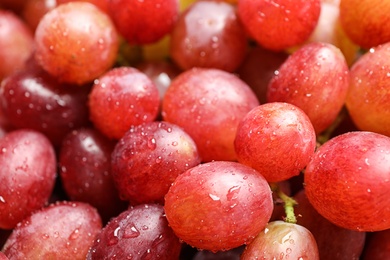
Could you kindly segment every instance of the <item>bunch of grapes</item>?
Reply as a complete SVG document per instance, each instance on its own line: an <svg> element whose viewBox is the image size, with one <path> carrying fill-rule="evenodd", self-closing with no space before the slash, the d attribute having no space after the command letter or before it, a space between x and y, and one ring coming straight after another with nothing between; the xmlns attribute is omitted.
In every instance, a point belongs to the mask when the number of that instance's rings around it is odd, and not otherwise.
<svg viewBox="0 0 390 260"><path fill-rule="evenodd" d="M0 259L148 259L187 260L248 259L345 260L390 259L390 251L390 139L390 1L368 0L37 0L0 0Z"/></svg>

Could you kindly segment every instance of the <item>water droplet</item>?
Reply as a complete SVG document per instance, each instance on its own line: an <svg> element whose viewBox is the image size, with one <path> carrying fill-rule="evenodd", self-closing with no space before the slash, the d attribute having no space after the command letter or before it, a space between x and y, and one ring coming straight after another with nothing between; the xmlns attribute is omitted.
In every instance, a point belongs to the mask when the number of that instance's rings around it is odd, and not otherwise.
<svg viewBox="0 0 390 260"><path fill-rule="evenodd" d="M228 191L227 198L227 200L232 200L237 199L238 196L241 188L240 186L235 186L231 187Z"/></svg>
<svg viewBox="0 0 390 260"><path fill-rule="evenodd" d="M114 236L117 237L118 237L119 232L121 228L119 225L114 231Z"/></svg>
<svg viewBox="0 0 390 260"><path fill-rule="evenodd" d="M365 164L369 166L370 165L369 160L368 158L365 158Z"/></svg>
<svg viewBox="0 0 390 260"><path fill-rule="evenodd" d="M74 240L78 238L79 236L79 230L77 227L71 234L69 237L70 240Z"/></svg>
<svg viewBox="0 0 390 260"><path fill-rule="evenodd" d="M152 138L148 140L148 147L153 150L156 148L156 139L154 138Z"/></svg>
<svg viewBox="0 0 390 260"><path fill-rule="evenodd" d="M125 229L123 233L123 237L126 238L134 238L139 236L140 234L139 230L133 225L135 224L130 224L132 225L128 225Z"/></svg>
<svg viewBox="0 0 390 260"><path fill-rule="evenodd" d="M155 161L158 165L159 162L160 164L162 160L162 157L160 156L158 156Z"/></svg>
<svg viewBox="0 0 390 260"><path fill-rule="evenodd" d="M0 196L0 202L5 203L6 202L3 196Z"/></svg>
<svg viewBox="0 0 390 260"><path fill-rule="evenodd" d="M209 194L210 198L215 201L219 201L220 199L217 195L211 194Z"/></svg>
<svg viewBox="0 0 390 260"><path fill-rule="evenodd" d="M47 233L44 233L42 236L42 238L46 240L47 239L50 237Z"/></svg>

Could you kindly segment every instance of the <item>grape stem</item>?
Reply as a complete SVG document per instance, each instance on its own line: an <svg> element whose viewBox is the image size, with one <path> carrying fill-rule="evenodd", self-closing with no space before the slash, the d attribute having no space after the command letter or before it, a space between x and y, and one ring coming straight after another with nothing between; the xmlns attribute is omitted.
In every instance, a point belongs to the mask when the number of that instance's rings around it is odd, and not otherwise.
<svg viewBox="0 0 390 260"><path fill-rule="evenodd" d="M319 146L323 144L330 139L333 133L340 124L345 118L347 115L347 111L345 107L344 106L334 121L324 132L319 135L317 139L318 145Z"/></svg>
<svg viewBox="0 0 390 260"><path fill-rule="evenodd" d="M295 224L297 223L297 220L294 212L294 208L298 203L291 197L287 195L279 188L278 184L274 183L271 183L270 186L272 191L277 194L278 197L283 201L284 207L285 212L286 216L284 219L285 222Z"/></svg>

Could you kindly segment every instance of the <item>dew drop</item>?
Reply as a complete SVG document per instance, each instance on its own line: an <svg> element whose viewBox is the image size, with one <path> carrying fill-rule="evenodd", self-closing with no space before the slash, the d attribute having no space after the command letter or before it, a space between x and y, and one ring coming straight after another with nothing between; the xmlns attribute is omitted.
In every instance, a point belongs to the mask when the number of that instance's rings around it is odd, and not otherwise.
<svg viewBox="0 0 390 260"><path fill-rule="evenodd" d="M215 201L219 201L220 199L217 195L211 194L209 194L210 198Z"/></svg>
<svg viewBox="0 0 390 260"><path fill-rule="evenodd" d="M5 203L6 202L4 198L5 197L0 196L0 202Z"/></svg>
<svg viewBox="0 0 390 260"><path fill-rule="evenodd" d="M134 238L139 236L140 234L139 230L132 224L128 226L127 226L124 231L123 236L125 238Z"/></svg>
<svg viewBox="0 0 390 260"><path fill-rule="evenodd" d="M119 232L121 228L119 225L114 231L114 236L117 237L118 237Z"/></svg>
<svg viewBox="0 0 390 260"><path fill-rule="evenodd" d="M71 234L69 237L70 240L74 240L78 238L79 236L79 229L75 229Z"/></svg>

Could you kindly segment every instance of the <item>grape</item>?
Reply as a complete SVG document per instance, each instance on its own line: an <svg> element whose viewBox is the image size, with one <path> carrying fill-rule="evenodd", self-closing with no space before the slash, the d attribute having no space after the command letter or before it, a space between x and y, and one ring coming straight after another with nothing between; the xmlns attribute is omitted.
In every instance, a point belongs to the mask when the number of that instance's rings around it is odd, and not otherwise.
<svg viewBox="0 0 390 260"><path fill-rule="evenodd" d="M112 172L114 180L119 190L122 199L128 200L133 204L149 203L156 202L163 203L165 194L177 176L190 168L199 164L200 160L196 145L189 135L176 125L166 122L152 122L133 127L118 141L112 154Z"/></svg>
<svg viewBox="0 0 390 260"><path fill-rule="evenodd" d="M83 2L72 2L60 5L50 11L43 16L39 23L35 33L36 52L35 56L40 65L53 76L64 82L80 84L89 83L109 69L114 63L118 51L119 43L118 35L110 17L95 6L89 3Z"/></svg>
<svg viewBox="0 0 390 260"><path fill-rule="evenodd" d="M170 47L171 58L176 62L181 69L186 70L195 67L212 68L219 69L231 72L235 71L242 62L245 56L247 47L247 36L236 14L236 8L229 4L219 1L202 0L197 1L182 13L175 25L171 34Z"/></svg>
<svg viewBox="0 0 390 260"><path fill-rule="evenodd" d="M42 134L32 130L23 129L10 132L0 139L0 217L0 228L7 229L15 228L16 224L28 216L34 211L39 209L47 203L54 186L56 170L56 159L53 147L49 140Z"/></svg>
<svg viewBox="0 0 390 260"><path fill-rule="evenodd" d="M128 42L132 44L144 44L156 42L164 36L170 33L178 17L179 11L178 0L151 0L147 1L131 0L110 0L109 3L109 12L119 32L126 40Z"/></svg>
<svg viewBox="0 0 390 260"><path fill-rule="evenodd" d="M374 0L340 0L340 20L343 28L350 39L363 48L368 49L387 42L390 41L390 21L388 14L390 11L390 4L388 1Z"/></svg>
<svg viewBox="0 0 390 260"><path fill-rule="evenodd" d="M89 96L90 119L94 124L96 128L109 138L120 139L131 126L153 121L157 116L160 103L158 89L151 79L145 74L134 68L130 67L120 67L111 69L94 82L92 89Z"/></svg>
<svg viewBox="0 0 390 260"><path fill-rule="evenodd" d="M87 255L87 260L100 259L168 259L178 259L181 248L181 244L179 240L168 225L167 221L164 215L164 211L162 206L157 204L144 204L129 208L118 216L113 218L103 229L97 237Z"/></svg>
<svg viewBox="0 0 390 260"><path fill-rule="evenodd" d="M367 242L366 245L364 252L361 259L366 260L378 260L389 259L390 257L390 243L389 245L390 237L390 229L385 230L372 233Z"/></svg>
<svg viewBox="0 0 390 260"><path fill-rule="evenodd" d="M311 260L320 259L316 242L310 231L304 227L299 225L280 221L275 221L269 223L265 228L245 249L240 259L242 260L253 259L306 259Z"/></svg>
<svg viewBox="0 0 390 260"><path fill-rule="evenodd" d="M319 214L313 207L308 200L304 190L302 190L293 196L295 200L298 204L294 211L297 217L298 222L297 223L307 228L313 235L317 243L321 260L343 260L358 259L362 252L365 244L366 233L342 228L333 224Z"/></svg>
<svg viewBox="0 0 390 260"><path fill-rule="evenodd" d="M233 144L239 122L251 109L259 105L257 98L249 86L233 74L217 69L195 68L184 72L179 75L173 80L164 97L162 114L164 120L182 127L194 140L198 148L201 157L204 162L215 160L236 160L236 156Z"/></svg>
<svg viewBox="0 0 390 260"><path fill-rule="evenodd" d="M115 186L111 173L111 154L115 146L115 142L110 140L104 136L95 129L89 128L81 128L73 131L64 137L60 150L59 157L60 175L63 187L70 200L86 202L95 207L98 211L104 222L117 215L126 208L127 203L120 201L118 192Z"/></svg>
<svg viewBox="0 0 390 260"><path fill-rule="evenodd" d="M328 43L332 44L341 50L348 64L351 65L356 60L358 56L359 46L353 42L351 40L346 34L344 28L341 26L339 12L340 14L340 10L338 0L334 1L330 0L330 1L321 0L321 11L319 19L317 25L307 42L319 42Z"/></svg>
<svg viewBox="0 0 390 260"><path fill-rule="evenodd" d="M59 146L64 136L73 129L89 124L88 117L88 110L86 103L88 96L89 88L85 87L81 88L77 86L60 83L55 79L31 61L26 68L17 72L3 80L0 90L0 101L2 105L1 109L6 117L8 124L15 128L27 128L35 130L45 134L55 146Z"/></svg>
<svg viewBox="0 0 390 260"><path fill-rule="evenodd" d="M8 256L7 258L6 255L4 253L0 252L0 260L8 260Z"/></svg>
<svg viewBox="0 0 390 260"><path fill-rule="evenodd" d="M275 71L281 66L288 56L285 52L275 52L256 46L250 50L245 59L237 71L238 76L252 88L261 104L266 103L267 101L266 94L268 85L273 76Z"/></svg>
<svg viewBox="0 0 390 260"><path fill-rule="evenodd" d="M31 29L31 30L35 32L36 28L38 25L43 16L49 11L56 7L57 5L56 1L50 0L28 0L24 1L26 2L21 15Z"/></svg>
<svg viewBox="0 0 390 260"><path fill-rule="evenodd" d="M9 259L85 259L89 248L92 244L94 239L100 231L102 227L101 220L95 208L87 204L79 202L58 202L42 209L34 213L29 217L20 222L13 231L4 246L3 251Z"/></svg>
<svg viewBox="0 0 390 260"><path fill-rule="evenodd" d="M316 137L313 126L305 113L300 109L292 104L279 102L274 102L261 105L251 110L240 122L234 142L235 148L239 162L254 168L264 176L268 182L279 182L290 178L299 175L300 171L306 166L314 152L316 145Z"/></svg>
<svg viewBox="0 0 390 260"><path fill-rule="evenodd" d="M388 57L390 54L390 42L381 46L372 49L357 60L350 70L350 84L345 103L351 117L357 128L361 130L374 132L390 136L390 86L390 63Z"/></svg>
<svg viewBox="0 0 390 260"><path fill-rule="evenodd" d="M228 250L250 242L263 229L270 218L273 210L272 193L268 184L262 175L250 168L237 162L215 161L193 167L177 177L165 197L165 211L169 224L179 238L191 246L215 252Z"/></svg>
<svg viewBox="0 0 390 260"><path fill-rule="evenodd" d="M296 105L306 113L313 125L317 134L319 134L331 125L343 107L347 94L349 83L348 66L343 55L339 49L330 44L317 42L305 45L290 56L281 66L277 71L277 73L268 85L267 96L268 102L287 102Z"/></svg>
<svg viewBox="0 0 390 260"><path fill-rule="evenodd" d="M319 213L331 222L343 228L360 231L377 231L390 228L390 210L387 206L390 202L387 192L390 188L390 137L371 132L357 131L339 135L326 142L318 149L306 168L304 178L306 195L313 206Z"/></svg>
<svg viewBox="0 0 390 260"><path fill-rule="evenodd" d="M261 0L256 1L248 0L238 0L238 15L249 34L257 43L265 48L277 51L303 43L307 40L317 25L321 9L320 0L300 0L296 1L286 0L279 0L275 1Z"/></svg>
<svg viewBox="0 0 390 260"><path fill-rule="evenodd" d="M173 79L181 73L181 70L172 63L167 61L146 61L137 65L137 69L144 73L152 80L158 89L160 98L160 102L162 102L164 96L166 91L170 85Z"/></svg>
<svg viewBox="0 0 390 260"><path fill-rule="evenodd" d="M88 2L95 5L97 7L101 10L106 13L109 13L109 4L110 0L78 0L76 1ZM56 0L57 4L58 5L70 2L74 2L76 0Z"/></svg>
<svg viewBox="0 0 390 260"><path fill-rule="evenodd" d="M0 67L0 82L15 71L23 68L25 63L32 54L34 47L34 40L32 32L24 21L13 13L9 11L5 10L0 10L0 58L1 62Z"/></svg>

